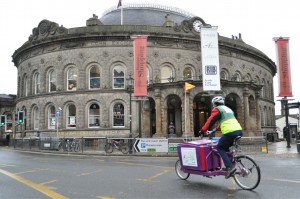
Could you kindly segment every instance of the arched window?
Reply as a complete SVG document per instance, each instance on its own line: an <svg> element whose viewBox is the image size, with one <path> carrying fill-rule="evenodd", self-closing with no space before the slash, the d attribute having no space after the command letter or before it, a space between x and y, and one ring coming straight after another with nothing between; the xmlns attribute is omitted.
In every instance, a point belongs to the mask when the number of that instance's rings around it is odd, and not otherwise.
<svg viewBox="0 0 300 199"><path fill-rule="evenodd" d="M100 108L98 104L94 103L90 105L89 110L89 116L88 114L89 120L89 124L88 124L90 128L99 128L100 126Z"/></svg>
<svg viewBox="0 0 300 199"><path fill-rule="evenodd" d="M100 87L100 68L97 66L93 66L90 70L90 74L89 72L90 77L89 88L92 89L99 89Z"/></svg>
<svg viewBox="0 0 300 199"><path fill-rule="evenodd" d="M151 84L150 83L150 70L148 66L147 68L147 85Z"/></svg>
<svg viewBox="0 0 300 199"><path fill-rule="evenodd" d="M186 67L183 71L183 79L186 80L192 80L193 79L193 75L192 70L190 67Z"/></svg>
<svg viewBox="0 0 300 199"><path fill-rule="evenodd" d="M239 72L236 72L232 77L232 79L231 77L232 81L235 81L240 82L241 80L241 76Z"/></svg>
<svg viewBox="0 0 300 199"><path fill-rule="evenodd" d="M24 84L24 88L23 90L24 92L24 96L28 96L28 80L27 76L24 76L24 82L23 80Z"/></svg>
<svg viewBox="0 0 300 199"><path fill-rule="evenodd" d="M115 66L113 69L113 88L116 89L121 89L125 88L124 79L125 81L125 76L124 67L122 66Z"/></svg>
<svg viewBox="0 0 300 199"><path fill-rule="evenodd" d="M123 127L125 126L124 115L124 105L121 103L116 103L113 107L113 126L116 127Z"/></svg>
<svg viewBox="0 0 300 199"><path fill-rule="evenodd" d="M67 116L67 125L66 123L67 128L72 128L76 127L76 106L72 104L70 104L67 108L66 112Z"/></svg>
<svg viewBox="0 0 300 199"><path fill-rule="evenodd" d="M228 80L228 76L229 76L227 71L223 70L222 70L220 74L220 78L223 80Z"/></svg>
<svg viewBox="0 0 300 199"><path fill-rule="evenodd" d="M54 106L50 106L48 109L48 129L55 129L56 125L56 117L55 112L56 114L55 108Z"/></svg>
<svg viewBox="0 0 300 199"><path fill-rule="evenodd" d="M67 73L67 89L68 91L72 91L77 90L77 70L74 68L70 68Z"/></svg>
<svg viewBox="0 0 300 199"><path fill-rule="evenodd" d="M38 130L39 128L39 112L37 107L34 107L33 110L33 128L34 130Z"/></svg>
<svg viewBox="0 0 300 199"><path fill-rule="evenodd" d="M6 116L6 121L5 132L12 132L12 114L10 113L9 112Z"/></svg>
<svg viewBox="0 0 300 199"><path fill-rule="evenodd" d="M249 82L253 80L251 74L250 75L249 73L245 75L245 81L249 81Z"/></svg>
<svg viewBox="0 0 300 199"><path fill-rule="evenodd" d="M262 79L262 83L261 96L263 99L265 96L265 91L266 87L265 89L266 86L265 81L266 80Z"/></svg>
<svg viewBox="0 0 300 199"><path fill-rule="evenodd" d="M165 83L172 82L173 79L174 81L173 72L172 74L172 69L170 67L166 66L164 66L163 68L162 66L161 73L161 83Z"/></svg>
<svg viewBox="0 0 300 199"><path fill-rule="evenodd" d="M39 73L35 73L34 78L34 94L39 94L40 90L40 77Z"/></svg>
<svg viewBox="0 0 300 199"><path fill-rule="evenodd" d="M253 78L253 83L257 85L260 85L260 80L258 76L255 76L254 80Z"/></svg>
<svg viewBox="0 0 300 199"><path fill-rule="evenodd" d="M55 92L56 90L56 86L57 88L56 83L57 83L56 80L56 72L53 70L52 69L49 73L49 92Z"/></svg>

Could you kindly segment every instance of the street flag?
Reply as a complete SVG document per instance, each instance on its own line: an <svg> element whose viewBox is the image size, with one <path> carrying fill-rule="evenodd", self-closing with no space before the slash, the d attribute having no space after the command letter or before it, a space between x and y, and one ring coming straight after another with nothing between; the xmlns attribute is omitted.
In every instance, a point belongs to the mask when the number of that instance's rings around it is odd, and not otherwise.
<svg viewBox="0 0 300 199"><path fill-rule="evenodd" d="M217 28L218 27L201 27L201 44L202 66L202 72L203 90L205 91L209 91L213 90L217 91L221 90L220 79L219 55L218 35Z"/></svg>
<svg viewBox="0 0 300 199"><path fill-rule="evenodd" d="M134 88L134 96L137 97L144 97L148 95L147 92L147 36L132 36L132 38L134 42Z"/></svg>
<svg viewBox="0 0 300 199"><path fill-rule="evenodd" d="M122 0L119 0L117 7L118 8L122 6Z"/></svg>
<svg viewBox="0 0 300 199"><path fill-rule="evenodd" d="M282 97L291 97L293 96L292 92L291 75L290 61L289 44L289 38L287 37L278 37L273 39L275 42L276 47L277 65L279 80L279 96Z"/></svg>
<svg viewBox="0 0 300 199"><path fill-rule="evenodd" d="M186 91L191 89L195 87L196 86L185 82L185 89L184 87L185 91Z"/></svg>

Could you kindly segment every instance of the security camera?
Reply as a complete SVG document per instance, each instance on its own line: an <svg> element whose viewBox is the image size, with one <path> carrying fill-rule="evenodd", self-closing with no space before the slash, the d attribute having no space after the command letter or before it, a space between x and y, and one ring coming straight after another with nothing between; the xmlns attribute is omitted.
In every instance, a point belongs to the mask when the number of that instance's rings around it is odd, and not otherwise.
<svg viewBox="0 0 300 199"><path fill-rule="evenodd" d="M58 107L58 111L62 111L62 108L60 107Z"/></svg>

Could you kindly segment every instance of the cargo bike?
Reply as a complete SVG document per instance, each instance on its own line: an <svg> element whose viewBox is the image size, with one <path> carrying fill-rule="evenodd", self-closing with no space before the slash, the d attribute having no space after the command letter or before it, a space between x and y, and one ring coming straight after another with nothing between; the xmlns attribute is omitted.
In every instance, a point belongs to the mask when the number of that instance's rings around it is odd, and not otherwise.
<svg viewBox="0 0 300 199"><path fill-rule="evenodd" d="M175 164L175 170L177 175L180 179L185 180L192 174L200 175L206 177L212 178L218 176L225 176L228 172L222 166L222 160L220 155L216 147L218 139L214 138L211 138L212 131L207 132L209 139L202 139L178 144L178 153L179 159ZM247 155L238 155L237 153L240 149L237 141L242 137L238 136L234 141L234 143L229 153L231 160L235 165L236 171L232 176L238 186L245 190L253 190L259 185L261 177L260 167L258 165L254 160L254 159Z"/></svg>

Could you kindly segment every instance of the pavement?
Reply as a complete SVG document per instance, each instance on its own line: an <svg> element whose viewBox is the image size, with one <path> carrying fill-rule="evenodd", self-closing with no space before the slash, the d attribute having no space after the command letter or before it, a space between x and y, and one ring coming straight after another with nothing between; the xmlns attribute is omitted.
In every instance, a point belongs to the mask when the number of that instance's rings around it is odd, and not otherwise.
<svg viewBox="0 0 300 199"><path fill-rule="evenodd" d="M287 142L285 141L278 141L274 142L268 142L267 153L262 153L260 154L267 155L267 154L274 155L285 155L290 156L288 155L295 156L300 156L300 154L297 149L297 145L294 141L290 143L290 148L287 147ZM125 155L120 152L115 152L111 154L107 154L103 151L86 151L83 153L70 153L66 152L67 154L82 155L97 155L114 156ZM152 152L154 153L147 152L149 153L135 153L131 155L136 156L152 156L156 157L163 156L168 157L173 156L177 156L177 153L158 153ZM63 154L53 150L42 150L40 151L29 151L31 152L54 153ZM2 149L4 148L16 150L24 151L24 149L14 149L10 147L0 146ZM300 143L298 143L298 147L300 147Z"/></svg>
<svg viewBox="0 0 300 199"><path fill-rule="evenodd" d="M298 153L297 146L297 144L294 142L290 143L291 148L287 148L287 142L285 141L278 141L280 142L276 142L268 143L268 153L273 154L299 154L300 156L300 153ZM300 142L299 144L298 142L298 147L299 147Z"/></svg>

